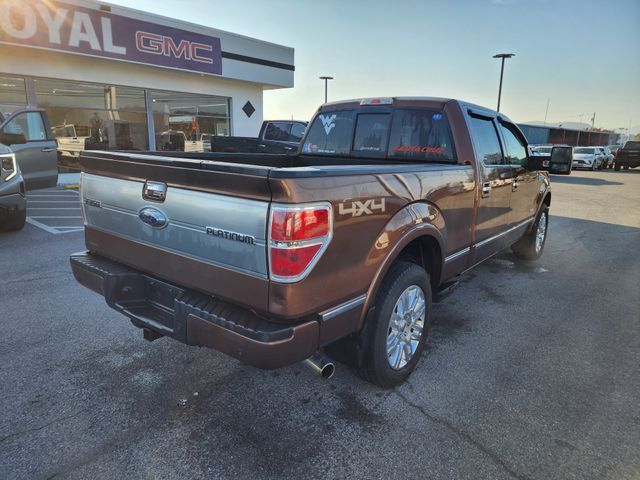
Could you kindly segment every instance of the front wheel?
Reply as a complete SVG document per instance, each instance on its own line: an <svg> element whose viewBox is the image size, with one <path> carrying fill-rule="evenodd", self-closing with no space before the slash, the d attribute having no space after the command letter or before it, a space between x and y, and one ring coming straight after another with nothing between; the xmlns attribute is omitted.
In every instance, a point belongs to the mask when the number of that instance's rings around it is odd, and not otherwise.
<svg viewBox="0 0 640 480"><path fill-rule="evenodd" d="M384 388L391 388L403 382L416 367L425 345L431 314L432 295L429 277L426 271L418 265L404 261L396 261L391 267L380 287L373 306L372 314L367 320L367 324L360 334L364 345L363 361L358 370L359 375L368 381Z"/></svg>
<svg viewBox="0 0 640 480"><path fill-rule="evenodd" d="M548 229L548 225L549 207L545 205L539 215L531 231L521 238L519 241L512 245L512 250L515 255L523 259L531 261L539 259L543 252L546 241Z"/></svg>
<svg viewBox="0 0 640 480"><path fill-rule="evenodd" d="M595 171L596 169L596 165L594 161L591 165L590 169L591 171Z"/></svg>
<svg viewBox="0 0 640 480"><path fill-rule="evenodd" d="M26 209L14 214L10 216L5 223L0 225L0 232L5 232L16 231L20 230L25 226L26 220Z"/></svg>

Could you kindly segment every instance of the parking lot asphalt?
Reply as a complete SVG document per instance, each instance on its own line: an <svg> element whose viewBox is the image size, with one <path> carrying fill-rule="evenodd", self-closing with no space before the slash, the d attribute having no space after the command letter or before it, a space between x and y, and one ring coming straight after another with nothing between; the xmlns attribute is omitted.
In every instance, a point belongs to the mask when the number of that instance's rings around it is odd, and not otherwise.
<svg viewBox="0 0 640 480"><path fill-rule="evenodd" d="M0 236L0 478L160 478L245 478L639 479L640 473L640 171L575 172L569 177L554 176L549 239L542 259L535 264L521 264L507 251L469 272L453 295L434 307L434 324L421 363L408 382L393 390L381 390L362 381L341 364L332 380L322 381L300 365L270 372L253 369L214 351L189 347L164 338L149 344L127 320L107 307L102 298L73 281L67 255L84 248L82 232L55 235L28 223L23 231Z"/></svg>

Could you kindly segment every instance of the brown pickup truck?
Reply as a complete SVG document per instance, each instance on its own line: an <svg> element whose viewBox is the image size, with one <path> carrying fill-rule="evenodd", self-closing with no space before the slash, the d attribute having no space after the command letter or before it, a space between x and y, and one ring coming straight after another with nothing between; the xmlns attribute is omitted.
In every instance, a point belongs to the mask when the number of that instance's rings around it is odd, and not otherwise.
<svg viewBox="0 0 640 480"><path fill-rule="evenodd" d="M543 253L551 198L549 179L534 157L528 157L526 140L516 125L500 113L457 100L433 98L384 98L347 101L323 105L312 119L297 155L193 153L129 153L82 151L81 193L87 251L71 255L71 266L78 282L105 296L108 305L127 316L149 341L166 335L189 345L208 346L262 369L278 368L313 357L322 350L350 365L366 379L386 388L402 382L415 368L426 342L433 300L449 291L463 272L509 246L521 258L534 261ZM321 359L314 363L325 373Z"/></svg>

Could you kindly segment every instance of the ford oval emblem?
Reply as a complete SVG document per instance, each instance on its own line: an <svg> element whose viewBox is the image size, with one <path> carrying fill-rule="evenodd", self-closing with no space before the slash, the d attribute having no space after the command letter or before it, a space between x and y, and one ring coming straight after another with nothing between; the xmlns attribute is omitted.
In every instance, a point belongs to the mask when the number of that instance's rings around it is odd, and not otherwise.
<svg viewBox="0 0 640 480"><path fill-rule="evenodd" d="M150 207L146 207L140 210L139 215L140 220L154 228L161 228L167 225L168 220L165 214L158 210L154 208Z"/></svg>

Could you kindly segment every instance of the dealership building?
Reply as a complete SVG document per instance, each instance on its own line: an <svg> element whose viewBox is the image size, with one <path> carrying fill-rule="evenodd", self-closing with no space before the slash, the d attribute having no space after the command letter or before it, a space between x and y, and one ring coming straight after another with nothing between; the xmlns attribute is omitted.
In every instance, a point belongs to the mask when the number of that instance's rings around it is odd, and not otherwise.
<svg viewBox="0 0 640 480"><path fill-rule="evenodd" d="M83 139L100 149L177 150L183 148L174 141L179 135L190 141L205 139L213 135L256 136L263 118L263 90L294 87L294 49L232 33L105 3L80 0L0 0L0 111L5 115L25 106L35 106L45 109L59 146L73 138Z"/></svg>

